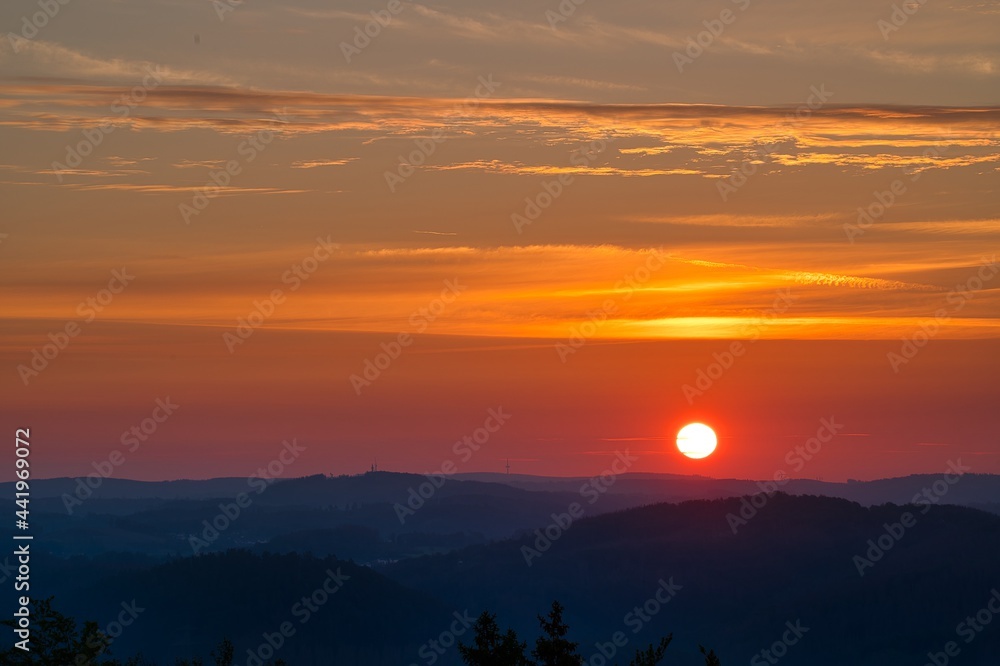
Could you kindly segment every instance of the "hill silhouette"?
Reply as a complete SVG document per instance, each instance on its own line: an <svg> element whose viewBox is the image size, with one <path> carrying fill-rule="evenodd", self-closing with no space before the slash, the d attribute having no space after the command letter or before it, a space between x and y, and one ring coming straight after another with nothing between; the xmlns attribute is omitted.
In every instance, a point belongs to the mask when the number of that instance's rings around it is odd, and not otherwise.
<svg viewBox="0 0 1000 666"><path fill-rule="evenodd" d="M740 514L743 498L653 505L575 522L527 567L523 548L537 547L537 534L443 555L406 560L395 565L387 573L406 585L437 594L449 604L490 609L521 633L531 627L521 608L542 606L548 598L565 600L569 623L584 636L599 636L621 626L628 611L652 596L663 579L684 586L670 605L644 628L639 640L672 631L680 647L699 640L715 647L724 663L745 663L780 637L787 622L801 621L810 631L784 661L811 665L924 663L928 653L956 638L956 623L982 608L1000 583L996 554L1000 545L1000 517L967 508L951 506L920 507L889 504L868 508L840 499L776 494L734 534L727 516ZM917 520L862 577L855 559L908 511ZM962 649L962 663L989 664L1000 649L1000 631L990 631ZM696 657L680 648L677 655L688 661Z"/></svg>
<svg viewBox="0 0 1000 666"><path fill-rule="evenodd" d="M236 645L236 663L247 664L248 650L256 651L271 635L274 643L283 623L289 623L296 633L284 639L276 655L290 664L370 664L374 666L397 666L414 660L421 645L454 620L453 610L425 593L413 591L367 568L334 557L317 558L295 554L252 554L243 550L181 559L143 569L107 574L71 590L59 589L59 606L72 616L100 619L117 617L122 601L133 601L143 610L133 624L112 644L112 654L120 658L140 652L164 665L173 665L175 658L204 657L226 636Z"/></svg>
<svg viewBox="0 0 1000 666"><path fill-rule="evenodd" d="M290 531L255 549L311 550L322 556L254 553L242 550L162 561L142 554L104 554L87 558L40 554L33 561L40 596L57 593L61 605L79 618L108 619L122 601L134 599L148 611L112 648L122 657L139 650L168 664L177 656L205 655L227 635L242 655L287 618L293 604L338 567L352 579L281 651L290 666L424 663L419 649L447 628L456 610L474 617L487 610L526 640L538 634L535 613L557 599L565 604L570 636L589 659L619 631L629 637L625 652L641 648L669 634L674 637L667 663L703 663L696 645L712 646L724 664L749 662L796 626L804 631L781 662L819 666L919 663L959 637L955 626L984 607L1000 584L1000 516L964 507L886 504L868 508L843 499L779 494L649 505L572 521L567 527L524 528L517 537L366 568L333 556L340 542L348 550L378 549L384 540L371 528L333 528L322 532ZM999 621L961 644L962 664L988 665L1000 649ZM460 663L456 648L435 659L440 666Z"/></svg>
<svg viewBox="0 0 1000 666"><path fill-rule="evenodd" d="M189 538L204 531L203 522L219 514L219 506L248 491L253 503L206 548L211 553L233 548L257 549L272 542L274 551L311 549L291 534L310 533L316 541L314 552L334 552L328 531L346 536L345 528L356 527L375 531L379 538L360 549L340 548L342 552L365 563L399 559L510 537L523 530L546 525L550 515L581 499L581 490L590 480L479 474L490 481L470 480L462 475L441 480L425 498L418 493L431 488L424 475L378 472L354 476L330 477L322 475L278 481L259 494L250 488L246 479L214 479L202 481L151 482L105 479L92 495L67 512L63 493L72 493L79 483L72 479L40 480L32 488L32 505L49 551L66 556L126 551L161 557L179 557L193 554ZM616 478L595 503L584 503L587 517L653 503L722 498L761 492L757 481L647 474L626 474ZM867 505L910 502L942 479L938 475L921 475L876 481L838 484L807 480L791 480L780 489L791 494L812 494L842 497ZM1000 514L1000 476L966 474L934 502L969 506ZM0 484L5 491L14 492L10 484ZM2 505L14 510L8 499Z"/></svg>

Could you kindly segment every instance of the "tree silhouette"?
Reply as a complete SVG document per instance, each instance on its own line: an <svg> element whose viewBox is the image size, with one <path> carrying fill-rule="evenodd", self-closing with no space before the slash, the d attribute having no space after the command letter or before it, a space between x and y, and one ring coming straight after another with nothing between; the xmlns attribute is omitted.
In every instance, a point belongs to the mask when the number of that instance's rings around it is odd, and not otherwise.
<svg viewBox="0 0 1000 666"><path fill-rule="evenodd" d="M141 653L122 662L116 659L101 659L112 640L93 622L86 622L78 629L76 621L54 610L51 598L34 601L32 611L33 627L30 653L11 647L0 653L0 665L5 666L156 666L155 662L145 659ZM527 643L519 640L516 632L511 629L502 634L494 614L483 612L473 624L473 637L471 646L459 643L458 648L465 666L581 666L585 663L578 651L578 643L567 640L569 629L563 618L564 607L556 600L547 616L537 616L542 633L536 640L531 659L526 656ZM636 651L628 666L658 666L673 638L672 633L658 643ZM215 666L235 666L235 646L227 636L211 652L211 662ZM722 666L716 654L698 645L707 666ZM190 659L178 659L174 666L204 666L201 656ZM287 666L281 658L266 662L266 666ZM0 625L16 628L15 620L3 620Z"/></svg>
<svg viewBox="0 0 1000 666"><path fill-rule="evenodd" d="M226 636L211 654L215 662L215 666L233 666L234 660L234 645Z"/></svg>
<svg viewBox="0 0 1000 666"><path fill-rule="evenodd" d="M584 662L577 650L578 644L567 639L568 627L562 618L563 606L556 601L547 617L537 616L543 633L537 640L532 654L537 662L525 657L526 642L519 642L516 632L510 629L502 635L494 614L483 612L473 625L474 635L472 645L459 644L459 650L465 666L581 666ZM650 644L647 648L636 651L628 666L659 666L673 638L672 634L660 639L659 644ZM698 646L705 657L705 666L721 666L718 658L713 651L706 653L705 648Z"/></svg>
<svg viewBox="0 0 1000 666"><path fill-rule="evenodd" d="M568 627L563 620L562 615L564 608L558 601L554 601L548 617L537 616L543 633L536 641L535 647L532 653L537 660L538 666L580 666L584 661L577 651L578 643L572 642L565 638L568 632Z"/></svg>
<svg viewBox="0 0 1000 666"><path fill-rule="evenodd" d="M475 633L472 646L468 646L459 643L459 651L466 666L530 666L529 662L525 655L526 643L518 641L516 633L510 629L502 636L496 621L496 616L487 612L483 612L476 621L473 627Z"/></svg>
<svg viewBox="0 0 1000 666"><path fill-rule="evenodd" d="M52 605L53 597L32 601L32 629L29 653L13 646L0 653L0 662L6 666L64 666L78 663L97 666L99 656L107 651L112 640L100 630L96 622L85 622L81 629L77 629L76 621L56 611ZM13 628L17 626L14 620L3 620L0 624Z"/></svg>
<svg viewBox="0 0 1000 666"><path fill-rule="evenodd" d="M714 652L714 650L709 650L707 653L706 650L703 646L699 645L700 653L705 656L705 666L721 666L721 662Z"/></svg>
<svg viewBox="0 0 1000 666"><path fill-rule="evenodd" d="M637 650L634 657L630 662L629 666L657 666L663 658L665 652L672 640L672 633L666 637L662 638L659 645L655 648L651 643L645 651L641 650Z"/></svg>

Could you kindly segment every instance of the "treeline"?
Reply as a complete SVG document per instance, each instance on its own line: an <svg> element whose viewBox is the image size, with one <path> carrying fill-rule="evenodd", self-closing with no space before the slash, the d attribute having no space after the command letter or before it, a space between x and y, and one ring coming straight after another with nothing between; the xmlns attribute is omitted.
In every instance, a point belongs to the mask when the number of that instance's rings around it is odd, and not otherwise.
<svg viewBox="0 0 1000 666"><path fill-rule="evenodd" d="M618 653L617 645L612 654L595 654L587 662L579 651L579 643L568 640L569 628L563 618L563 605L554 601L548 614L538 617L541 632L529 654L527 642L520 639L512 628L501 633L495 614L483 612L474 623L472 641L468 644L459 642L458 651L465 666L618 666L619 662L609 660ZM157 662L140 654L121 660L107 655L113 639L102 631L95 622L88 621L79 626L75 620L62 614L53 607L53 599L34 601L30 653L12 646L0 654L0 662L6 666L158 666ZM207 661L201 657L175 660L175 666L237 666L234 644L225 637L211 653ZM636 649L627 666L658 666L672 640L672 634L645 648ZM720 666L720 661L713 651L699 646L705 666ZM264 662L260 666L293 666L279 658ZM12 629L17 626L15 620L4 620L1 624Z"/></svg>
<svg viewBox="0 0 1000 666"><path fill-rule="evenodd" d="M521 641L515 631L511 629L501 633L495 614L483 612L473 626L474 636L471 645L459 644L459 650L465 666L607 666L620 663L610 661L620 651L624 651L628 644L618 645L610 642L602 646L602 651L585 661L578 648L579 644L568 639L569 628L563 619L563 606L556 600L547 616L538 616L541 634L536 640L529 657L527 653L527 642ZM643 649L636 649L627 666L658 666L673 638L671 634ZM720 662L714 651L698 646L705 661L705 666L720 666Z"/></svg>

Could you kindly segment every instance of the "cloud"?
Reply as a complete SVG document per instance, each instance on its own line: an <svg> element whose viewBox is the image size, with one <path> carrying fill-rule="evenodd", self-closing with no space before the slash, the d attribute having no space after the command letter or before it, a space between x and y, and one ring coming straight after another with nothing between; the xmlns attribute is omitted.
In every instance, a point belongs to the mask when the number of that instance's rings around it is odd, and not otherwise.
<svg viewBox="0 0 1000 666"><path fill-rule="evenodd" d="M789 228L829 222L840 218L834 214L812 215L780 215L712 214L701 215L628 217L627 221L652 224L669 224L700 227L740 227Z"/></svg>
<svg viewBox="0 0 1000 666"><path fill-rule="evenodd" d="M930 234L965 235L990 235L994 236L1000 234L1000 219L992 218L991 219L945 220L936 220L913 222L900 222L884 225L882 230L901 232L912 232Z"/></svg>
<svg viewBox="0 0 1000 666"><path fill-rule="evenodd" d="M239 83L233 78L204 71L180 69L145 60L111 59L101 58L49 41L39 39L18 41L17 49L7 40L0 41L0 65L13 72L15 65L18 80L46 82L68 80L122 84L130 86L137 85L152 72L158 76L164 85L183 85L187 84L235 86ZM117 88L117 95L123 91Z"/></svg>
<svg viewBox="0 0 1000 666"><path fill-rule="evenodd" d="M912 291L943 291L942 287L875 278L808 271L777 270L739 264L724 263L693 259L687 259L672 257L676 260L694 265L715 268L726 268L768 273L782 280L792 281L800 284L895 291L901 290Z"/></svg>
<svg viewBox="0 0 1000 666"><path fill-rule="evenodd" d="M123 183L109 184L67 183L59 186L68 189L82 191L112 191L131 192L145 194L197 193L205 189L206 185L146 184ZM287 189L268 187L244 187L229 186L212 190L212 197L226 197L249 194L299 194L311 191L300 189Z"/></svg>
<svg viewBox="0 0 1000 666"><path fill-rule="evenodd" d="M340 95L213 86L161 86L149 91L143 102L126 115L108 115L121 91L118 87L35 81L0 84L0 92L11 102L0 114L0 126L49 131L91 127L99 123L165 133L208 128L222 134L246 134L267 129L288 137L321 133L354 137L404 140L446 127L447 137L486 141L477 158L430 165L426 169L444 171L467 170L510 175L578 174L637 177L693 175L711 178L727 177L746 158L779 167L841 166L862 170L906 168L915 173L929 169L950 169L997 162L1000 107L862 106L829 106L797 119L791 107L729 106L697 104L600 104L554 100L486 99L470 104L456 99ZM588 166L572 165L567 155L530 162L493 157L498 136L552 147L575 142L616 139L620 144ZM358 157L293 160L293 169L348 165Z"/></svg>
<svg viewBox="0 0 1000 666"><path fill-rule="evenodd" d="M782 293L794 295L790 308L760 331L764 338L894 338L913 330L944 301L943 288L874 276L763 268L709 258L677 258L657 249L572 245L536 245L481 248L466 246L376 248L344 245L310 277L309 289L295 294L268 325L276 328L389 332L406 330L409 315L435 298L448 280L466 286L433 328L435 334L563 339L609 299L616 309L597 329L596 338L610 340L743 337ZM310 249L297 245L242 252L185 254L183 262L167 255L136 261L129 267L157 289L115 312L118 320L225 326L242 314L246 303L275 287L282 271ZM71 269L60 274L66 285L57 289L48 273L18 275L6 317L53 317L71 300L61 294L76 284ZM987 315L967 313L943 323L938 337L995 337L999 326L995 315L1000 289L976 295ZM837 293L848 290L863 294L846 300ZM220 270L232 277L219 282ZM242 269L237 280L233 268Z"/></svg>
<svg viewBox="0 0 1000 666"><path fill-rule="evenodd" d="M951 133L947 138L962 140L968 133L978 140L993 139L1000 124L1000 107L962 107L878 105L831 105L814 111L805 118L795 118L795 106L734 106L699 104L598 104L574 101L534 99L485 99L473 101L453 98L340 95L290 91L262 90L213 85L163 85L151 91L140 107L146 116L135 120L138 125L161 130L207 127L230 131L267 120L270 126L278 113L286 112L285 130L311 132L382 128L387 132L406 132L455 124L476 126L499 122L508 127L551 127L608 135L669 137L674 130L685 132L683 143L720 144L758 139L761 127L772 127L769 136L830 133L830 139L858 137L850 133L868 131L878 136L911 140L914 129L924 136L938 127ZM45 118L62 117L68 123L90 123L92 118L80 114L81 108L104 110L124 91L119 87L60 82L52 80L21 81L0 84L0 90L8 100L7 108L31 118L30 111L46 107ZM27 122L26 127L37 128L37 123Z"/></svg>
<svg viewBox="0 0 1000 666"><path fill-rule="evenodd" d="M500 160L477 160L475 161L454 163L445 165L427 166L426 169L438 171L470 170L511 175L558 175L562 174L575 175L637 177L671 175L709 175L699 170L683 168L667 169L639 168L623 168L604 166L534 165L527 165L517 162L504 162Z"/></svg>
<svg viewBox="0 0 1000 666"><path fill-rule="evenodd" d="M309 169L321 167L336 166L342 166L359 159L355 157L348 157L350 158L330 159L302 160L295 161L289 166L299 169Z"/></svg>
<svg viewBox="0 0 1000 666"><path fill-rule="evenodd" d="M790 106L734 106L695 104L612 104L536 99L484 99L473 102L454 98L340 95L216 86L164 85L154 88L127 114L111 113L123 90L115 86L35 80L0 83L0 93L8 102L0 112L0 126L47 131L89 128L100 122L139 131L170 132L207 129L222 134L247 134L268 129L287 137L326 134L360 139L371 146L376 140L406 140L443 130L447 139L484 142L474 158L426 165L424 169L442 171L471 170L487 173L530 176L568 174L635 177L672 176L728 177L745 159L767 165L767 170L833 166L863 171L897 168L917 173L930 169L944 170L996 163L1000 158L1000 107L959 107L883 105L829 105L798 118ZM530 161L498 157L500 137L558 148L562 145L598 140L617 140L616 146L588 165L573 165L567 155ZM295 169L345 166L360 158L356 156L292 160Z"/></svg>

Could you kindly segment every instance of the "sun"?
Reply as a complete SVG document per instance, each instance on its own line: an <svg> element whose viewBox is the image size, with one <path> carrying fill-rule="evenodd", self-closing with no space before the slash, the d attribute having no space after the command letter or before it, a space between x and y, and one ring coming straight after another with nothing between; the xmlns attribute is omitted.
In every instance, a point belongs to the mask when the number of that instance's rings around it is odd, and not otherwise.
<svg viewBox="0 0 1000 666"><path fill-rule="evenodd" d="M692 423L683 427L678 433L676 443L678 450L684 455L693 459L701 459L710 455L715 451L717 444L717 438L715 432L707 425L700 423Z"/></svg>

